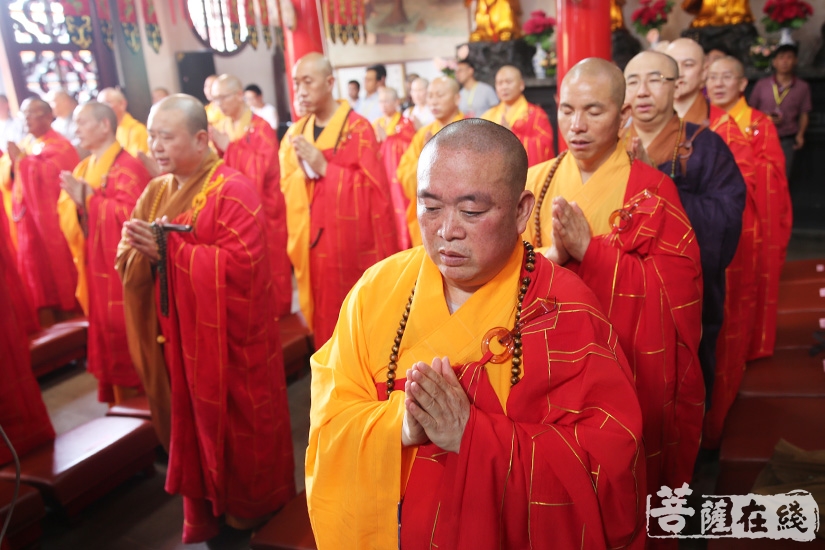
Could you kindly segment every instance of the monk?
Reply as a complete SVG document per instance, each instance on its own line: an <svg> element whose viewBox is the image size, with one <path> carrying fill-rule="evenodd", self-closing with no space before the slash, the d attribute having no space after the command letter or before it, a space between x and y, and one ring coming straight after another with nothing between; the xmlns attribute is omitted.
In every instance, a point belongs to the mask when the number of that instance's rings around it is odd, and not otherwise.
<svg viewBox="0 0 825 550"><path fill-rule="evenodd" d="M219 107L223 116L210 128L211 141L226 164L240 172L254 183L264 205L271 272L275 287L276 305L275 314L280 318L290 314L292 301L292 277L290 261L287 252L286 206L280 187L280 170L278 158L278 141L276 133L265 120L253 114L243 98L243 85L239 79L231 75L223 74L213 82L213 100Z"/></svg>
<svg viewBox="0 0 825 550"><path fill-rule="evenodd" d="M528 158L519 140L503 127L477 118L449 124L424 147L418 163L418 211L424 246L396 254L368 271L346 299L334 337L313 356L309 446L306 461L307 501L318 548L470 548L474 549L643 547L644 470L641 415L627 360L594 294L576 277L548 261L520 239L536 199L524 186Z"/></svg>
<svg viewBox="0 0 825 550"><path fill-rule="evenodd" d="M595 293L617 332L620 345L630 361L643 414L645 447L647 452L647 495L658 491L662 485L676 487L690 481L700 441L704 400L702 373L697 359L701 328L701 275L699 247L672 179L638 159L632 160L617 137L629 114L629 107L624 106L625 84L620 70L609 62L591 57L575 65L562 81L558 113L560 134L569 146L568 152L530 169L526 186L537 195L537 203L525 236L552 260L576 272Z"/></svg>
<svg viewBox="0 0 825 550"><path fill-rule="evenodd" d="M204 81L204 86L203 90L207 103L205 107L208 119L209 125L216 125L220 120L224 116L218 104L214 99L212 92L212 87L219 75L208 75Z"/></svg>
<svg viewBox="0 0 825 550"><path fill-rule="evenodd" d="M740 235L747 191L743 178L732 154L721 138L705 126L695 126L680 119L673 108L674 87L678 77L678 66L673 58L658 52L642 52L630 60L624 72L627 83L626 103L630 104L633 123L625 134L625 144L630 152L644 159L672 178L678 189L681 200L695 233L700 250L703 279L702 334L699 351L707 398L712 395L716 366L716 343L723 322L726 284L725 271L735 255Z"/></svg>
<svg viewBox="0 0 825 550"><path fill-rule="evenodd" d="M54 439L55 435L40 389L31 368L29 345L29 336L39 328L35 312L28 298L25 287L15 266L16 261L8 230L9 225L4 210L0 209L0 303L4 304L0 309L0 373L3 382L0 386L0 424L20 457L33 449ZM12 462L12 454L3 443L0 447L0 466Z"/></svg>
<svg viewBox="0 0 825 550"><path fill-rule="evenodd" d="M398 179L402 186L409 205L407 209L407 222L412 246L417 246L422 244L421 234L416 213L417 173L418 159L426 143L446 125L464 118L463 114L459 111L460 98L458 84L451 77L436 77L428 86L427 95L427 104L435 120L417 131L400 161L397 172Z"/></svg>
<svg viewBox="0 0 825 550"><path fill-rule="evenodd" d="M509 65L505 65L496 72L495 87L500 103L483 114L481 118L497 123L511 130L521 141L527 152L529 167L554 158L553 132L549 119L542 108L527 101L523 94L525 87L521 71L516 67Z"/></svg>
<svg viewBox="0 0 825 550"><path fill-rule="evenodd" d="M8 154L13 167L12 203L11 208L17 235L17 265L42 324L48 325L76 312L77 304L75 297L77 274L68 245L61 233L57 208L60 191L60 171L73 169L79 161L78 153L68 140L50 127L53 117L49 104L38 98L31 98L24 101L21 107L29 132L20 145L8 143Z"/></svg>
<svg viewBox="0 0 825 550"><path fill-rule="evenodd" d="M115 113L118 121L117 134L117 140L128 153L136 157L140 151L145 154L149 152L147 128L140 122L133 118L131 114L127 111L128 103L124 94L117 88L105 88L99 92L97 97L98 101L111 107Z"/></svg>
<svg viewBox="0 0 825 550"><path fill-rule="evenodd" d="M195 97L176 93L153 106L149 118L150 151L165 174L151 181L138 201L131 220L125 222L115 264L124 286L124 307L129 350L147 393L155 426L170 455L165 490L183 496L184 518L183 543L206 541L218 534L220 515L231 528L246 529L259 525L295 495L293 455L282 354L276 317L271 314L275 298L267 253L264 209L253 183L219 159L209 147L207 113Z"/></svg>
<svg viewBox="0 0 825 550"><path fill-rule="evenodd" d="M380 157L383 163L390 189L395 218L399 250L405 250L411 246L407 216L409 202L398 179L397 170L402 156L409 146L416 130L412 120L402 116L398 109L398 94L393 88L384 87L379 90L379 100L382 110L382 116L373 123L376 134L376 138L380 145Z"/></svg>
<svg viewBox="0 0 825 550"><path fill-rule="evenodd" d="M315 344L318 348L332 335L344 298L367 268L398 250L398 245L389 188L378 154L378 145L372 128L367 120L353 111L346 101L336 101L333 96L334 77L328 60L319 54L312 53L300 59L292 69L296 97L309 114L293 124L282 141L279 153L281 164L281 186L286 199L289 236L288 251L295 271L301 308L314 333Z"/></svg>
<svg viewBox="0 0 825 550"><path fill-rule="evenodd" d="M743 94L748 82L741 63L733 57L725 57L714 62L708 69L708 92L711 103L724 110L733 118L751 145L755 161L757 182L755 200L762 240L757 281L757 297L755 323L748 354L749 360L772 355L775 343L779 284L779 279L792 229L792 209L785 169L785 161L774 124L767 115L748 106Z"/></svg>
<svg viewBox="0 0 825 550"><path fill-rule="evenodd" d="M139 197L150 180L150 176L141 162L124 150L116 140L117 119L113 110L102 103L91 101L75 109L74 120L81 147L91 153L73 171L61 173L62 186L71 203L74 224L63 228L79 269L77 297L86 307L89 324L87 350L87 369L98 379L98 401L110 403L119 403L141 392L140 380L129 355L123 309L123 288L114 266L122 225L130 216Z"/></svg>
<svg viewBox="0 0 825 550"><path fill-rule="evenodd" d="M733 154L746 185L747 196L743 213L742 230L736 252L725 272L725 295L723 321L717 342L715 371L710 406L705 415L702 447L718 449L725 417L737 394L744 372L755 317L757 257L761 242L755 204L756 182L755 164L752 149L733 118L723 110L710 104L702 92L707 74L704 51L698 43L688 38L681 38L670 42L665 51L679 64L679 76L674 95L674 108L680 117L688 123L707 126L722 138Z"/></svg>

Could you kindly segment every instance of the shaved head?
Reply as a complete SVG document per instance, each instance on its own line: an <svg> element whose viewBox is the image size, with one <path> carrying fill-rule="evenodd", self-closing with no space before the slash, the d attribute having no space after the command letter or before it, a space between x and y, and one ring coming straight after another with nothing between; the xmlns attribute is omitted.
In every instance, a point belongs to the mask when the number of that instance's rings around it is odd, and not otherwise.
<svg viewBox="0 0 825 550"><path fill-rule="evenodd" d="M97 100L102 103L106 104L112 108L117 116L119 122L124 116L127 109L127 101L124 95L119 89L109 87L111 88L105 88L98 93Z"/></svg>
<svg viewBox="0 0 825 550"><path fill-rule="evenodd" d="M97 101L90 101L77 107L75 111L76 116L82 113L88 113L95 121L100 122L105 120L109 122L109 129L111 136L115 136L118 124L116 116L114 112L109 106Z"/></svg>
<svg viewBox="0 0 825 550"><path fill-rule="evenodd" d="M430 82L429 87L436 87L443 88L450 93L459 93L460 88L458 82L454 79L447 76L440 76L435 78Z"/></svg>
<svg viewBox="0 0 825 550"><path fill-rule="evenodd" d="M21 111L25 119L28 131L35 137L40 137L48 132L51 128L51 124L54 118L50 104L39 97L30 97L23 102L21 106Z"/></svg>
<svg viewBox="0 0 825 550"><path fill-rule="evenodd" d="M221 74L212 84L214 90L215 85L220 86L222 93L228 93L243 92L243 85L240 79L230 74Z"/></svg>
<svg viewBox="0 0 825 550"><path fill-rule="evenodd" d="M495 179L507 187L513 200L517 200L525 188L528 164L525 148L516 136L508 129L498 124L477 118L471 118L449 124L441 130L425 145L419 158L417 178L420 182L429 180L432 168L443 153L455 153L476 155L484 161L485 170Z"/></svg>
<svg viewBox="0 0 825 550"><path fill-rule="evenodd" d="M613 104L620 109L624 103L625 93L625 79L620 69L613 63L600 58L588 58L579 62L570 69L563 80L562 87L578 80L597 81L601 81L609 90L609 97Z"/></svg>
<svg viewBox="0 0 825 550"><path fill-rule="evenodd" d="M396 101L399 97L398 93L394 88L390 87L384 87L379 90L379 97L385 97L389 100Z"/></svg>
<svg viewBox="0 0 825 550"><path fill-rule="evenodd" d="M38 114L47 115L52 116L52 109L48 102L39 97L31 97L26 99L21 106L21 110L25 110L27 106L29 110Z"/></svg>
<svg viewBox="0 0 825 550"><path fill-rule="evenodd" d="M185 125L191 136L201 131L208 131L208 122L206 112L203 104L194 97L186 94L174 94L163 99L152 107L149 118L151 119L157 113L169 111L178 111L182 113L185 119Z"/></svg>
<svg viewBox="0 0 825 550"><path fill-rule="evenodd" d="M688 55L704 63L704 50L698 42L688 38L679 38L669 43L664 52L665 53L678 61L679 56L684 55Z"/></svg>
<svg viewBox="0 0 825 550"><path fill-rule="evenodd" d="M328 59L321 54L316 52L312 52L299 59L295 66L294 71L300 66L310 68L310 70L317 71L322 77L333 76L333 69L331 64Z"/></svg>
<svg viewBox="0 0 825 550"><path fill-rule="evenodd" d="M675 78L679 78L679 66L675 59L665 53L654 51L643 51L632 58L626 67L624 73L625 77L636 73L638 68L643 70L647 67L661 67L663 76Z"/></svg>
<svg viewBox="0 0 825 550"><path fill-rule="evenodd" d="M683 118L704 85L706 76L704 51L696 41L688 38L680 38L670 43L664 52L671 57L678 63L679 75L674 96L676 109Z"/></svg>
<svg viewBox="0 0 825 550"><path fill-rule="evenodd" d="M731 69L737 77L741 78L745 76L744 66L738 59L732 56L724 56L714 61L711 65L711 67L715 66L718 64L725 64L723 65L718 65L719 66L724 66Z"/></svg>
<svg viewBox="0 0 825 550"><path fill-rule="evenodd" d="M513 105L522 95L524 88L525 88L521 71L517 68L511 65L505 65L497 71L495 79L495 91L500 101L507 105Z"/></svg>
<svg viewBox="0 0 825 550"><path fill-rule="evenodd" d="M445 76L441 76L432 80L429 85L427 91L427 105L435 118L443 124L447 124L453 120L459 111L459 105L460 99L458 83L453 79Z"/></svg>

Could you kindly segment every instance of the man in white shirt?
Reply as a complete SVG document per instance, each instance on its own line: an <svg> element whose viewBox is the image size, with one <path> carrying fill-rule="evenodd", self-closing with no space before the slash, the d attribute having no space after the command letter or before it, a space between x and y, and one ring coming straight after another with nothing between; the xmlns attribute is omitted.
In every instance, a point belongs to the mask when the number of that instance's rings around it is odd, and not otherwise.
<svg viewBox="0 0 825 550"><path fill-rule="evenodd" d="M273 129L277 130L278 125L277 112L273 105L264 103L261 89L255 84L249 84L244 89L244 100L252 112L266 121Z"/></svg>
<svg viewBox="0 0 825 550"><path fill-rule="evenodd" d="M412 121L416 131L422 127L426 126L433 122L435 118L427 105L427 89L429 85L429 81L423 78L418 77L411 83L409 95L413 105L404 110L403 116Z"/></svg>
<svg viewBox="0 0 825 550"><path fill-rule="evenodd" d="M458 61L455 73L456 79L461 86L459 110L468 118L480 117L484 113L499 103L499 101L494 88L488 84L477 81L474 77L475 69L468 58Z"/></svg>
<svg viewBox="0 0 825 550"><path fill-rule="evenodd" d="M49 94L48 101L52 109L55 118L51 125L53 129L62 135L71 142L75 149L80 150L80 140L76 132L76 125L73 119L74 110L78 104L74 97L68 93L65 89L60 88L53 91Z"/></svg>
<svg viewBox="0 0 825 550"><path fill-rule="evenodd" d="M358 112L361 103L359 95L360 95L360 83L356 80L349 80L348 85L347 91L348 95L347 100L351 107L354 111Z"/></svg>
<svg viewBox="0 0 825 550"><path fill-rule="evenodd" d="M365 77L364 86L366 94L362 100L356 112L367 119L371 123L380 118L383 114L379 99L378 91L385 86L387 73L385 66L381 64L377 64L367 68Z"/></svg>

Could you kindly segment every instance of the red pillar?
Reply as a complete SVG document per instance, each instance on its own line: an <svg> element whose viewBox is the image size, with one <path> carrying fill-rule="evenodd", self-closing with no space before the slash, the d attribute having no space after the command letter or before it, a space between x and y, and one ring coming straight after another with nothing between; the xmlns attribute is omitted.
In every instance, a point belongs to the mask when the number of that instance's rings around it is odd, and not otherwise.
<svg viewBox="0 0 825 550"><path fill-rule="evenodd" d="M608 60L612 59L612 48L610 22L610 0L556 0L557 12L557 81L559 86L568 70L581 60L590 57L598 57Z"/></svg>
<svg viewBox="0 0 825 550"><path fill-rule="evenodd" d="M322 21L317 7L316 0L292 0L295 11L295 30L284 28L285 48L285 67L290 96L290 108L295 119L295 113L292 106L292 92L293 88L292 71L294 65L301 57L313 52L324 53L324 47L322 25Z"/></svg>

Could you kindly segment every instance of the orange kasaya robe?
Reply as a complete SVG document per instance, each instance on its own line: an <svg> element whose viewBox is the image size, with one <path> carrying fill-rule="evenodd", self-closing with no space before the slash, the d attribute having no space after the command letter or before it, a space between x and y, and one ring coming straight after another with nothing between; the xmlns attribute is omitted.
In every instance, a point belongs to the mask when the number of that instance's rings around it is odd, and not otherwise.
<svg viewBox="0 0 825 550"><path fill-rule="evenodd" d="M412 246L418 246L422 244L422 239L417 217L417 175L418 159L426 143L439 131L445 126L453 122L464 119L464 115L459 112L445 124L437 120L419 129L415 134L409 146L402 156L397 171L397 178L401 185L408 203L406 217Z"/></svg>
<svg viewBox="0 0 825 550"><path fill-rule="evenodd" d="M784 263L792 226L792 208L785 168L785 158L773 123L767 115L749 107L743 96L729 112L751 145L755 161L757 185L755 199L763 245L759 260L757 283L757 299L755 323L748 356L749 360L772 355L775 343L780 272Z"/></svg>
<svg viewBox="0 0 825 550"><path fill-rule="evenodd" d="M29 336L39 328L36 315L27 297L27 292L17 271L15 256L7 229L8 224L4 210L0 210L0 301L3 305L0 309L0 375L0 423L15 448L18 456L22 456L38 446L54 439L55 434L37 382L31 368ZM11 451L3 443L0 447L0 466L12 461Z"/></svg>
<svg viewBox="0 0 825 550"><path fill-rule="evenodd" d="M312 401L306 479L309 512L318 548L398 548L418 548L592 548L644 546L644 468L640 411L626 359L592 292L576 277L538 256L534 272L525 271L523 246L516 244L504 268L451 315L447 308L440 273L421 247L400 253L369 270L345 301L333 338L312 357ZM415 291L398 355L400 377L417 361L431 362L434 356L448 356L470 398L471 412L458 453L446 452L430 443L405 449L401 444L405 380L399 379L389 400L386 393L387 367L395 331L413 287ZM523 304L523 373L519 383L510 389L512 358L499 364L482 364L481 342L490 328L514 326L519 280L531 277Z"/></svg>
<svg viewBox="0 0 825 550"><path fill-rule="evenodd" d="M253 182L262 199L267 227L267 243L270 253L271 273L274 280L276 300L276 315L280 318L290 314L292 301L292 277L291 266L287 251L286 205L280 187L280 174L277 135L267 122L247 109L239 121L235 124L230 117L222 117L215 127L229 135L231 142L222 156L228 166L237 170Z"/></svg>
<svg viewBox="0 0 825 550"><path fill-rule="evenodd" d="M553 131L548 116L541 107L528 102L522 94L512 106L508 107L503 101L483 114L481 118L499 124L506 120L507 125L523 144L528 155L528 166L532 166L548 160L554 158L554 146Z"/></svg>
<svg viewBox="0 0 825 550"><path fill-rule="evenodd" d="M318 348L332 335L344 298L368 267L397 251L398 247L389 188L378 154L378 146L370 123L352 110L345 101L339 101L338 110L315 139L315 115L309 115L292 126L282 141L279 154L282 171L281 187L286 200L289 237L288 251L295 272L301 308L314 333L315 344ZM323 152L328 163L325 176L312 179L308 177L291 143L292 138L300 135Z"/></svg>
<svg viewBox="0 0 825 550"><path fill-rule="evenodd" d="M129 353L127 342L123 305L123 286L114 265L123 223L130 218L136 202L151 178L144 165L115 142L99 157L91 154L74 169L74 176L85 181L97 191L86 198L86 206L79 215L74 203L65 193L66 202L60 203L69 215L62 216L63 230L72 249L79 275L77 297L89 317L87 368L98 379L98 399L102 402L116 402L114 385L126 388L139 388L141 384ZM79 216L89 232L87 238L79 221Z"/></svg>
<svg viewBox="0 0 825 550"><path fill-rule="evenodd" d="M135 119L127 112L119 123L116 132L116 139L127 152L133 156L137 157L139 151L149 155L148 136L148 132L146 126Z"/></svg>
<svg viewBox="0 0 825 550"><path fill-rule="evenodd" d="M136 206L133 217L146 220L167 215L172 223L193 225L191 233L167 233L166 264L168 287L168 316L163 316L159 277L146 258L121 240L116 265L123 280L126 322L130 351L146 388L162 441L168 442L169 458L166 492L183 495L184 511L183 543L204 542L219 532L218 517L225 514L243 518L257 518L275 511L295 495L292 441L277 318L271 315L274 297L265 237L265 220L261 201L251 182L210 153L186 186L173 192L174 178L171 174L152 179Z"/></svg>
<svg viewBox="0 0 825 550"><path fill-rule="evenodd" d="M379 118L374 124L375 127L383 127L387 138L380 144L380 157L383 163L390 189L395 216L398 239L399 249L404 250L411 247L410 235L407 220L407 212L409 201L398 178L398 167L404 153L408 148L415 134L415 127L411 120L397 113L390 119L383 117Z"/></svg>
<svg viewBox="0 0 825 550"><path fill-rule="evenodd" d="M676 487L691 480L694 463L699 448L704 410L704 382L698 359L701 324L702 277L698 245L673 181L665 175L640 161L631 162L620 144L616 152L582 186L580 173L571 154L563 158L547 191L540 211L534 211L525 236L536 245L535 220L539 216L542 246L551 244L553 197L560 195L579 204L591 226L593 237L581 263L571 259L565 266L578 274L595 293L617 332L623 350L629 359L643 413L645 446L647 454L647 494L652 494L662 486ZM530 168L526 186L538 197L555 160ZM631 214L619 230L611 226L610 213L621 208Z"/></svg>
<svg viewBox="0 0 825 550"><path fill-rule="evenodd" d="M78 154L70 142L54 130L49 130L46 134L36 139L29 135L23 143L25 154L18 162L14 169L14 181L12 191L12 214L17 227L18 243L17 254L19 271L28 287L35 309L52 308L64 311L73 311L76 307L75 293L77 284L77 273L69 247L61 231L57 207L60 191L60 171L74 169L79 161Z"/></svg>
<svg viewBox="0 0 825 550"><path fill-rule="evenodd" d="M724 273L726 281L723 324L717 341L715 374L710 404L705 416L702 443L703 448L718 448L726 415L736 397L744 373L753 326L756 301L757 254L761 247L761 238L756 213L755 196L757 187L754 158L750 144L744 136L736 123L724 110L710 104L702 94L697 94L695 101L684 117L684 121L707 126L722 138L733 154L748 189L742 222L742 230L734 257Z"/></svg>

